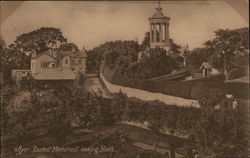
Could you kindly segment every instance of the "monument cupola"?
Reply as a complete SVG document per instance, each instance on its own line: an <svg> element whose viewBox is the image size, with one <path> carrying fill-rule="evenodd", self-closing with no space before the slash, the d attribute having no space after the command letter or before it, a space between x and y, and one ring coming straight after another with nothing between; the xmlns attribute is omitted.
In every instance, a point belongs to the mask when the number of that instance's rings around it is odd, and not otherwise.
<svg viewBox="0 0 250 158"><path fill-rule="evenodd" d="M168 17L163 14L160 2L159 3L159 4L157 8L156 7L156 12L153 16L149 18L150 28L150 47L153 48L158 47L167 49L169 46L169 25L170 17Z"/></svg>

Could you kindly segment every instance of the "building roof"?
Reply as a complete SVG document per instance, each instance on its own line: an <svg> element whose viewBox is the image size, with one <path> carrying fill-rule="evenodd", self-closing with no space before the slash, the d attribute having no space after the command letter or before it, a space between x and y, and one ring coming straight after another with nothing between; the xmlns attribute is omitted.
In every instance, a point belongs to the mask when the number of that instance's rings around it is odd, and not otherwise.
<svg viewBox="0 0 250 158"><path fill-rule="evenodd" d="M34 57L31 58L34 59L44 55L47 55L53 58L57 58L56 57L55 53L52 54L50 51L46 51L42 53L34 56Z"/></svg>
<svg viewBox="0 0 250 158"><path fill-rule="evenodd" d="M202 68L208 69L212 69L212 65L211 65L207 62L203 62L201 66L200 65L200 69L204 69Z"/></svg>
<svg viewBox="0 0 250 158"><path fill-rule="evenodd" d="M76 78L76 73L73 72L75 71L68 69L61 69L51 68L49 69L45 69L41 72L34 74L33 76L35 80L75 80Z"/></svg>
<svg viewBox="0 0 250 158"><path fill-rule="evenodd" d="M47 51L46 51L40 54L36 55L33 57L31 58L33 59L37 58L41 56L46 55L50 56L54 58L61 58L67 55L71 57L81 57L86 58L87 56L86 52L84 51L60 51L49 50Z"/></svg>

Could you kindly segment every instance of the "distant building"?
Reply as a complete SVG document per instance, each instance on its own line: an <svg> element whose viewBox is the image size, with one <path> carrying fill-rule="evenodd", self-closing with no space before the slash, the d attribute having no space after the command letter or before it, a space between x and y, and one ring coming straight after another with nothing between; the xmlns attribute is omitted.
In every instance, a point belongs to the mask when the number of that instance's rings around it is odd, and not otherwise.
<svg viewBox="0 0 250 158"><path fill-rule="evenodd" d="M210 75L212 67L209 63L205 62L204 61L200 67L201 71L202 69L202 73L203 75L201 76L206 77L210 76Z"/></svg>
<svg viewBox="0 0 250 158"><path fill-rule="evenodd" d="M150 28L150 47L153 48L158 47L163 48L167 50L169 49L169 25L170 17L165 16L162 12L162 9L159 1L159 5L156 9L156 13L153 16L149 18Z"/></svg>
<svg viewBox="0 0 250 158"><path fill-rule="evenodd" d="M173 53L170 49L169 30L169 25L170 17L168 17L163 14L161 6L159 1L159 4L154 15L147 20L149 20L150 28L150 47L145 50L138 53L138 61L140 61L144 59L146 57L150 57L151 55L151 53L150 48L154 48L158 47L159 48L163 48L166 52L167 55L173 55ZM178 54L177 56L179 56Z"/></svg>
<svg viewBox="0 0 250 158"><path fill-rule="evenodd" d="M31 55L31 70L12 70L12 78L17 84L22 80L24 80L28 78L28 76L32 76L36 81L38 84L45 85L54 85L68 82L74 83L80 81L82 78L86 73L86 62L87 56L85 50L79 51L62 51L60 52L52 50L50 50L38 55L33 52Z"/></svg>
<svg viewBox="0 0 250 158"><path fill-rule="evenodd" d="M212 65L206 62L203 62L201 66L200 67L201 71L202 69L202 77L208 77L212 75L216 75L220 73L217 69L213 68Z"/></svg>
<svg viewBox="0 0 250 158"><path fill-rule="evenodd" d="M69 51L57 52L50 50L38 55L37 56L34 52L32 55L31 63L31 67L32 75L39 73L47 69L54 68L67 68L81 73L84 74L86 73L86 60L87 56L85 51L75 51L73 52Z"/></svg>
<svg viewBox="0 0 250 158"><path fill-rule="evenodd" d="M38 84L45 86L49 86L50 87L57 84L72 83L77 83L81 78L81 76L86 74L86 60L87 56L85 50L81 51L67 51L57 52L50 50L38 55L34 54L32 56L31 63L31 67L32 77L36 80Z"/></svg>

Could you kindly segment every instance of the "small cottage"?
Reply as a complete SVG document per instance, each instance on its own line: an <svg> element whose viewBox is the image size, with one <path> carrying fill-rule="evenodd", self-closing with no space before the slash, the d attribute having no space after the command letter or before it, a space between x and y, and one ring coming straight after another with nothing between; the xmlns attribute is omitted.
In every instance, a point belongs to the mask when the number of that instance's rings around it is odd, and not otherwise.
<svg viewBox="0 0 250 158"><path fill-rule="evenodd" d="M200 70L202 70L202 77L208 77L212 75L216 75L220 74L220 71L218 69L214 68L213 67L212 65L206 62L203 62L201 66L200 65Z"/></svg>
<svg viewBox="0 0 250 158"><path fill-rule="evenodd" d="M211 74L212 69L212 65L208 64L210 63L204 62L203 62L201 66L200 67L201 71L202 69L202 76L205 77L209 77Z"/></svg>

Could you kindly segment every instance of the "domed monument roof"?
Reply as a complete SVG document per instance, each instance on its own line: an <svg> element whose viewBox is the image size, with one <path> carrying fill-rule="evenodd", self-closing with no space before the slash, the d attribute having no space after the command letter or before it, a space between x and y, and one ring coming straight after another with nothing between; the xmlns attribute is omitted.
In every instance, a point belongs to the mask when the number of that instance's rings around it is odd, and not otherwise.
<svg viewBox="0 0 250 158"><path fill-rule="evenodd" d="M151 17L148 19L170 19L170 17L165 16L162 12L162 10L160 2L157 3L159 4L158 7L156 9L156 13Z"/></svg>

